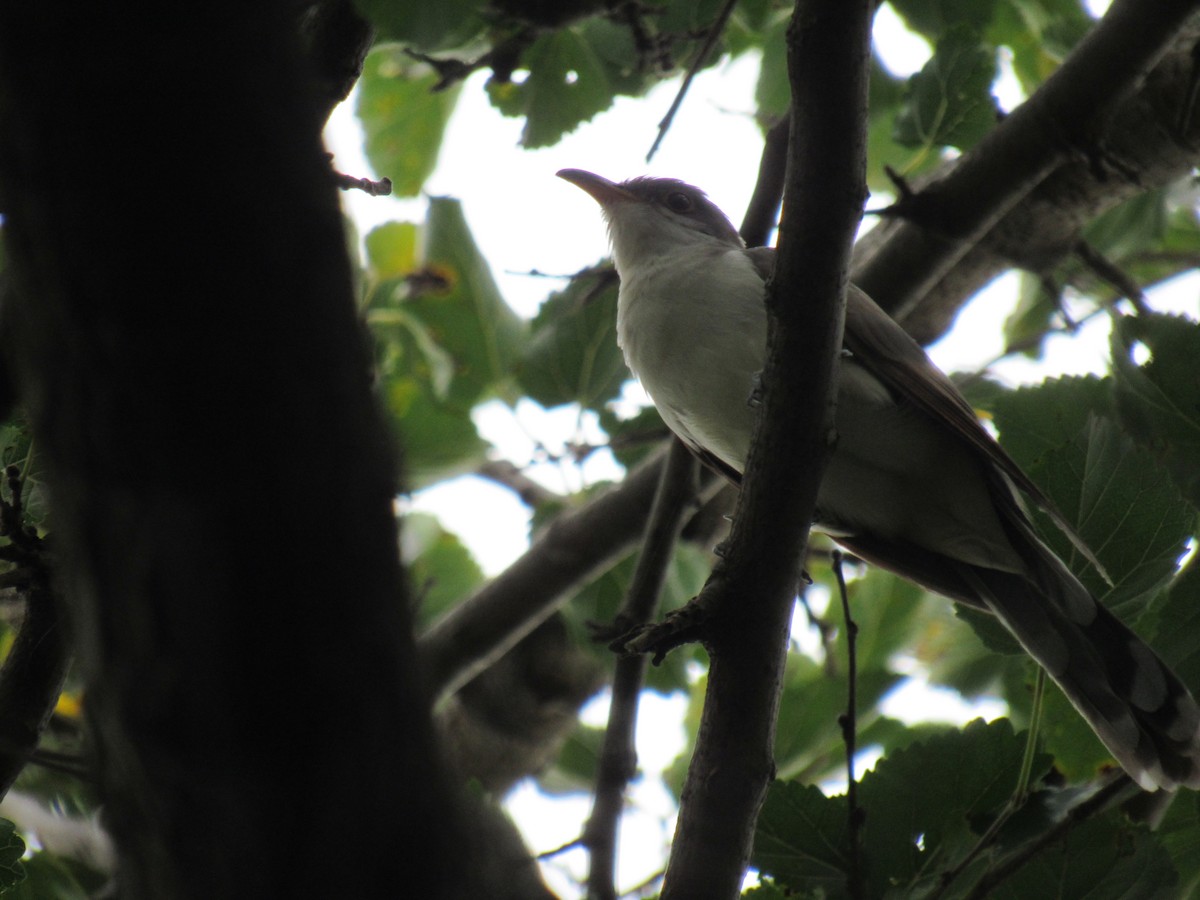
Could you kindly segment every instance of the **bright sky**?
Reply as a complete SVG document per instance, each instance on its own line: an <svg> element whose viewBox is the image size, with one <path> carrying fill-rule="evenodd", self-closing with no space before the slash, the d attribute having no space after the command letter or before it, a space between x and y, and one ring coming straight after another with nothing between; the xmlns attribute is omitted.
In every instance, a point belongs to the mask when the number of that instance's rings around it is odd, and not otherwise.
<svg viewBox="0 0 1200 900"><path fill-rule="evenodd" d="M489 104L482 88L486 73L478 73L465 83L427 192L461 198L472 231L511 306L521 314L531 317L546 294L564 283L526 275L531 270L569 275L607 254L607 238L595 203L553 174L563 166L587 169L616 180L647 173L677 177L701 187L737 222L753 189L762 137L752 118L757 59L746 58L699 75L652 164L644 158L677 88L676 80L662 85L642 99L619 98L612 108L550 148L528 152L517 147L522 121L501 117ZM433 512L468 544L489 574L500 572L527 547L528 511L506 490L472 477L420 493L413 506ZM544 411L528 403L513 413L498 402L485 405L475 417L482 432L518 464L540 459L535 441L553 449L570 439L600 437L594 423L570 409ZM1015 276L1005 276L980 295L963 311L952 334L930 350L943 369L970 368L1001 354L1002 326L1015 298ZM639 811L623 822L620 885L629 886L652 874L671 838L671 799L648 777L635 786L631 799ZM1039 381L1048 375L1106 371L1108 320L1099 317L1080 337L1050 341L1046 361L1010 360L993 370L1013 384ZM587 796L549 801L528 784L516 789L508 804L536 853L577 836L591 804ZM651 696L643 704L638 751L644 771L656 772L672 760L682 739L680 702ZM968 707L956 696L913 682L891 699L887 713L903 718L931 717L960 722L981 713L990 718L1001 713L999 706ZM887 4L877 14L876 32L886 65L900 76L917 71L930 53L925 41L905 31ZM351 192L343 196L362 233L391 219L423 220L425 200L398 201ZM335 111L326 135L340 171L356 175L371 174L361 154L361 136L349 102ZM566 491L619 472L605 455L596 453L583 470L541 462L529 470L550 487ZM1200 318L1200 278L1193 277L1154 298L1156 306ZM563 898L576 895L561 867L582 878L587 859L578 850L554 861L546 875ZM1006 109L1022 100L1013 79L1002 79L996 91ZM604 697L586 709L586 720L602 725L608 706Z"/></svg>

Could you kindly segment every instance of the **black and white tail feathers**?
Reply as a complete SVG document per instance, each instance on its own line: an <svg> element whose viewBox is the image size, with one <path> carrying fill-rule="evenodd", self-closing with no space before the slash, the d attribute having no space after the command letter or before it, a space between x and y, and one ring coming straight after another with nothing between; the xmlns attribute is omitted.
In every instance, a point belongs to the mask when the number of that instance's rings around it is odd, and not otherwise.
<svg viewBox="0 0 1200 900"><path fill-rule="evenodd" d="M1200 788L1200 709L1187 688L1147 644L1097 601L1032 531L1027 522L1012 517L1007 522L1010 538L1028 564L1028 572L1019 574L963 563L929 551L860 535L838 540L858 555L954 599L995 614L1032 657L1045 669L1124 769L1146 790Z"/></svg>

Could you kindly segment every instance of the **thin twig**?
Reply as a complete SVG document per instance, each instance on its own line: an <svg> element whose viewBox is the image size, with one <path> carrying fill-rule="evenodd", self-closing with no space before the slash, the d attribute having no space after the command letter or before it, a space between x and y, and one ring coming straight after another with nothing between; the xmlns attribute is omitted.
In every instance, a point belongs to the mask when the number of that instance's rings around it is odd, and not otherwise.
<svg viewBox="0 0 1200 900"><path fill-rule="evenodd" d="M847 884L848 893L852 900L860 900L864 896L860 859L861 828L864 821L864 812L858 804L857 784L854 761L856 750L856 710L857 706L856 673L856 642L858 627L852 618L842 566L842 553L835 549L831 555L831 564L838 587L846 630L848 665L847 679L848 683L847 711L839 719L846 751L848 835L849 845Z"/></svg>
<svg viewBox="0 0 1200 900"><path fill-rule="evenodd" d="M477 475L509 489L526 505L533 508L549 502L562 502L566 499L561 495L536 482L509 460L491 460L480 465L476 471Z"/></svg>
<svg viewBox="0 0 1200 900"><path fill-rule="evenodd" d="M1044 707L1046 676L1045 669L1039 666L1037 670L1031 714L1025 749L1016 787L1010 805L1013 810L1023 804L1027 798L1033 763L1036 754L1041 719Z"/></svg>
<svg viewBox="0 0 1200 900"><path fill-rule="evenodd" d="M1141 286L1126 272L1085 241L1080 240L1073 250L1078 259L1104 283L1115 289L1122 296L1130 301L1139 314L1146 314L1148 310L1146 298Z"/></svg>
<svg viewBox="0 0 1200 900"><path fill-rule="evenodd" d="M615 883L617 835L627 784L637 772L635 740L637 709L647 661L643 655L618 658L611 695L609 717L598 765L594 805L582 839L591 855L587 887L590 900L613 900L617 895ZM616 619L620 631L647 623L657 616L663 582L688 510L696 498L696 461L686 447L678 439L672 441L650 514L643 546L625 601Z"/></svg>
<svg viewBox="0 0 1200 900"><path fill-rule="evenodd" d="M646 157L647 164L651 161L670 127L677 112L680 107L694 77L706 62L709 55L726 26L737 0L727 0L709 30L705 42L689 67L682 83L668 111L660 123L657 135Z"/></svg>
<svg viewBox="0 0 1200 900"><path fill-rule="evenodd" d="M769 129L766 135L755 186L739 231L747 246L753 247L766 245L772 231L776 225L782 198L786 174L789 125L789 117L785 117Z"/></svg>
<svg viewBox="0 0 1200 900"><path fill-rule="evenodd" d="M371 196L385 196L391 194L393 185L390 178L385 177L377 181L365 177L359 178L338 172L334 172L335 182L338 188L342 190L360 190Z"/></svg>

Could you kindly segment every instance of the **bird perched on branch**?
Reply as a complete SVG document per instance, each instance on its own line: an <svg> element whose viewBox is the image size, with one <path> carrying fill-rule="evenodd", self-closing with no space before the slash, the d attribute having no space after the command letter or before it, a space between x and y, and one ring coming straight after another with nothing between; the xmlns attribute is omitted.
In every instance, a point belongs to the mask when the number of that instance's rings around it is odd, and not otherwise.
<svg viewBox="0 0 1200 900"><path fill-rule="evenodd" d="M1036 534L1021 506L1019 493L1046 510L1093 564L1095 559L1045 496L980 424L966 400L912 339L864 293L850 285L836 403L836 440L819 488L814 526L859 556L952 599L994 614L1061 688L1126 771L1146 790L1200 787L1200 709L1184 685L1150 647L1100 604ZM697 188L673 179L641 177L618 184L583 170L565 169L557 173L598 200L608 225L620 286L616 332L626 360L672 431L703 460L737 483L745 466L757 413L750 402L766 357L765 284L774 267L774 249L747 249L729 219Z"/></svg>

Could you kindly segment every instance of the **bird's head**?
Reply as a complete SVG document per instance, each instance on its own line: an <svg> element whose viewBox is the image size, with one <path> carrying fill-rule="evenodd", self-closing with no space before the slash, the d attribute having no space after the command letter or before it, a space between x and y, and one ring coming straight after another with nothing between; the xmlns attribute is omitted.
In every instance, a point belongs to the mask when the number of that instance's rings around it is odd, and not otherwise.
<svg viewBox="0 0 1200 900"><path fill-rule="evenodd" d="M737 231L720 209L699 189L676 179L640 177L617 183L580 169L563 169L556 174L590 194L600 205L607 222L618 271L626 270L641 260L690 247L710 246L716 249L740 248L744 245Z"/></svg>

